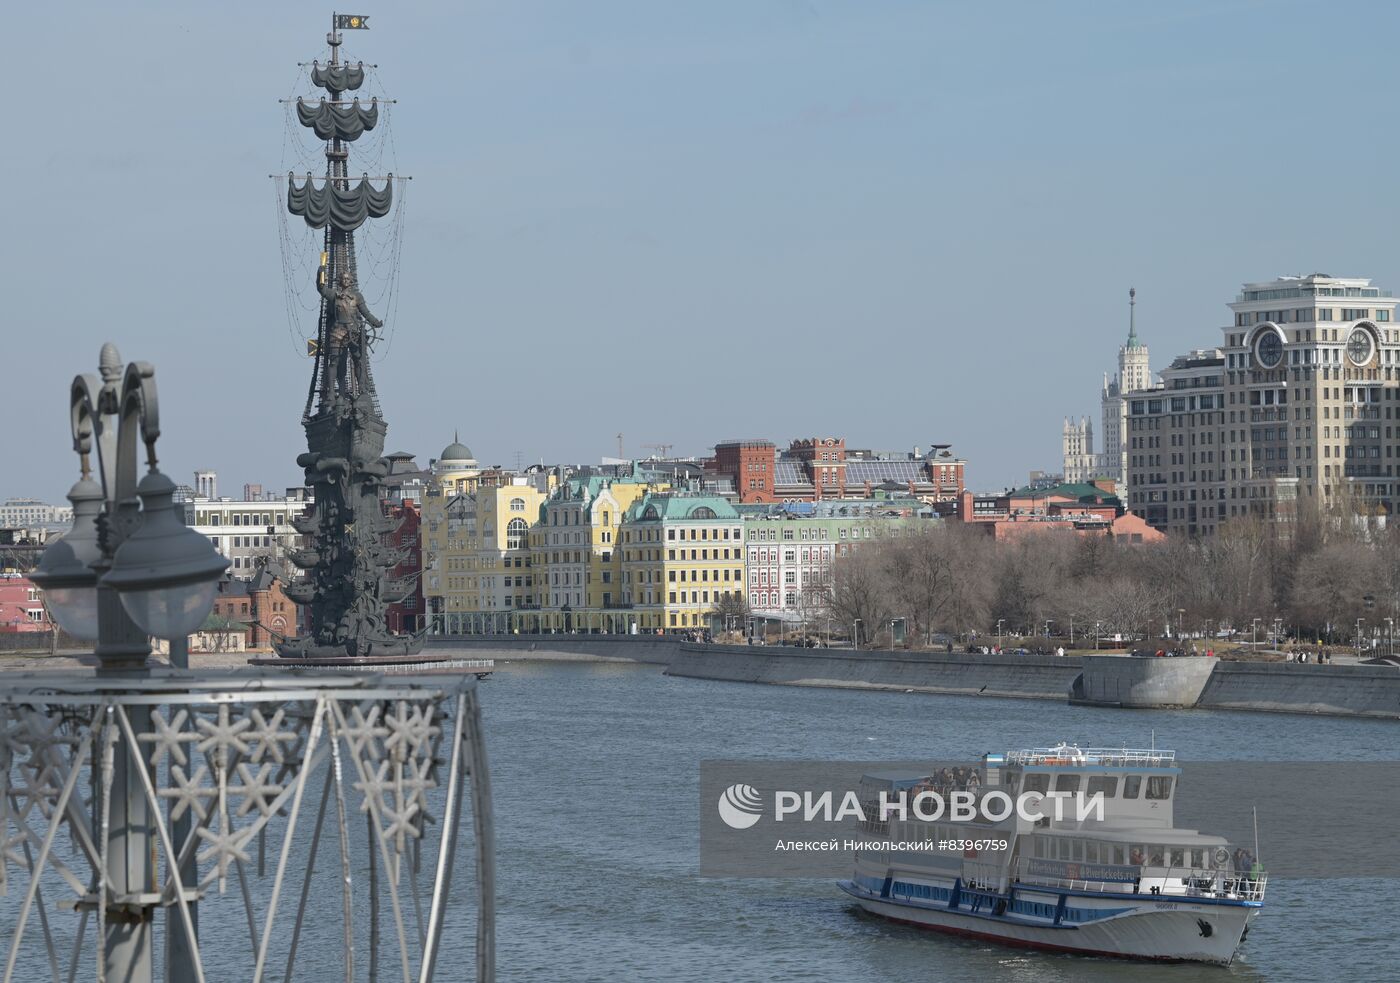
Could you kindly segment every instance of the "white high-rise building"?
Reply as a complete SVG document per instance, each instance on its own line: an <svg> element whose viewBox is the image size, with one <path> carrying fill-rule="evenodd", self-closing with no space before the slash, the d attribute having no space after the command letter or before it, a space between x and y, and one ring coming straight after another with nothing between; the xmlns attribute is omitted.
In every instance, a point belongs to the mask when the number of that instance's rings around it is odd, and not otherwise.
<svg viewBox="0 0 1400 983"><path fill-rule="evenodd" d="M1076 422L1073 418L1065 418L1062 434L1063 478L1066 483L1086 482L1097 475L1098 459L1093 450L1093 430L1092 421L1085 417Z"/></svg>
<svg viewBox="0 0 1400 983"><path fill-rule="evenodd" d="M1066 419L1062 433L1063 472L1065 482L1083 482L1095 478L1106 478L1115 481L1119 495L1126 501L1128 476L1127 406L1124 396L1128 393L1151 388L1153 384L1148 348L1137 337L1135 321L1136 288L1130 288L1130 321L1128 338L1118 351L1117 373L1111 378L1105 373L1100 398L1102 452L1094 454L1092 423L1087 419Z"/></svg>
<svg viewBox="0 0 1400 983"><path fill-rule="evenodd" d="M1130 288L1130 328L1126 343L1118 349L1118 372L1111 381L1105 373L1101 395L1102 433L1103 448L1098 467L1098 476L1115 480L1119 494L1126 502L1128 477L1127 405L1124 398L1126 393L1149 389L1153 386L1148 349L1137 337L1135 323L1135 288Z"/></svg>

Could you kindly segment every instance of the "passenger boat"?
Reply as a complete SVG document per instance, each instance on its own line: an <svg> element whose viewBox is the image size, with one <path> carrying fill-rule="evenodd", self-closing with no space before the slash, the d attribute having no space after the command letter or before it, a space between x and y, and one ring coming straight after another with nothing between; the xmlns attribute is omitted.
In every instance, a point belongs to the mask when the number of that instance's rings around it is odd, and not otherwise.
<svg viewBox="0 0 1400 983"><path fill-rule="evenodd" d="M1262 910L1267 877L1251 852L1220 837L1173 826L1173 801L1180 772L1174 751L1092 748L1064 745L985 755L979 765L925 776L869 774L861 782L863 843L877 847L857 853L854 876L839 884L868 913L919 927L1018 946L1101 956L1228 965L1237 955L1252 921ZM880 811L881 802L922 792L967 792L979 803L996 790L1015 800L1024 793L1103 793L1102 818L1077 819L1077 808L1056 819L1047 801L1039 810L1014 810L1005 820L931 821ZM1043 819L1026 818L1025 811L1046 813Z"/></svg>

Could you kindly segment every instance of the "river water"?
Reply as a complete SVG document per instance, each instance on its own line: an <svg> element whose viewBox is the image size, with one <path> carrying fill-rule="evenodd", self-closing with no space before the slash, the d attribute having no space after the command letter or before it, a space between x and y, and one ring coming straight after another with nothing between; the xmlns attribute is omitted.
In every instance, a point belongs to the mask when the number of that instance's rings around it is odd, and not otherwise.
<svg viewBox="0 0 1400 983"><path fill-rule="evenodd" d="M1141 747L1152 738L1188 759L1378 759L1394 753L1397 726L1383 721L1254 713L1134 711L1073 707L1056 703L724 683L667 677L656 667L629 664L519 663L505 665L482 686L495 796L500 866L499 971L501 980L839 981L1113 981L1392 979L1400 972L1400 940L1392 930L1400 889L1395 880L1270 881L1267 907L1253 927L1242 957L1230 968L1151 965L1013 950L893 925L865 916L832 884L820 881L705 880L698 877L698 767L707 758L859 759L976 756L988 750L1070 741Z"/></svg>
<svg viewBox="0 0 1400 983"><path fill-rule="evenodd" d="M1152 739L1187 759L1379 760L1394 755L1397 731L1393 722L1259 713L1128 711L1076 707L1050 702L753 685L666 677L659 667L622 663L511 662L481 684L494 796L498 854L498 978L502 981L697 981L879 981L1066 981L1375 980L1400 978L1400 939L1392 928L1400 903L1400 880L1270 881L1267 908L1253 926L1241 960L1231 967L1165 966L1014 950L889 924L862 914L829 880L702 879L698 876L699 764L704 759L871 759L973 758L988 750L1059 743L1142 746ZM321 852L296 980L311 983L344 977L333 846ZM226 895L201 902L201 934L212 980L247 978L251 946L235 880ZM469 979L473 951L470 871L453 883L455 901L438 979ZM26 949L16 979L51 979L43 952ZM22 890L0 898L0 949L3 954ZM391 945L381 958L379 979L399 979L398 957ZM290 935L289 914L278 923L275 949L282 950ZM60 937L72 937L72 916L53 913ZM268 883L252 879L251 889L261 911ZM304 870L306 850L298 846L293 869ZM356 978L366 979L365 954L359 952ZM278 955L268 979L282 980ZM92 979L91 956L78 978ZM365 831L355 826L356 851Z"/></svg>

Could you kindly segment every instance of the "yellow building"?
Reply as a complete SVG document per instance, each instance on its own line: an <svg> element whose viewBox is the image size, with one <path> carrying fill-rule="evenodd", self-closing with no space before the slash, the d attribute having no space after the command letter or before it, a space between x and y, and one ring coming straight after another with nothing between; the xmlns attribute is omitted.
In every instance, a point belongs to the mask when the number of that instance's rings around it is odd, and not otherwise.
<svg viewBox="0 0 1400 983"><path fill-rule="evenodd" d="M430 480L423 497L420 533L423 556L423 589L431 633L451 633L460 613L477 608L475 581L468 577L466 559L477 535L472 497L481 480L481 469L469 449L454 438L437 459L429 461Z"/></svg>
<svg viewBox="0 0 1400 983"><path fill-rule="evenodd" d="M530 529L537 523L553 477L547 473L507 476L499 485L478 487L474 497L477 534L474 547L467 558L468 577L475 584L474 607L466 611L461 620L463 633L509 632L514 625L513 616L517 611L537 607L538 590L530 544Z"/></svg>
<svg viewBox="0 0 1400 983"><path fill-rule="evenodd" d="M648 494L633 503L625 514L621 532L623 603L629 605L641 630L681 631L709 627L716 604L727 595L743 595L745 588L744 524L735 508L722 497L702 494Z"/></svg>
<svg viewBox="0 0 1400 983"><path fill-rule="evenodd" d="M646 477L623 479L591 476L567 480L554 490L540 513L540 521L530 535L538 597L537 610L517 614L516 624L520 631L566 631L626 633L638 622L622 595L622 557L617 547L624 513L642 496L669 488L667 481Z"/></svg>

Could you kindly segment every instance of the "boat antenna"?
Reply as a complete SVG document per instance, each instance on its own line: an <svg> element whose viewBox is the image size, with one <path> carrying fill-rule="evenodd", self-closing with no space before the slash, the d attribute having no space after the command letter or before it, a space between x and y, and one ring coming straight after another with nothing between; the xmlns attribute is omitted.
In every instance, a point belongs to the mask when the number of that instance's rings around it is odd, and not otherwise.
<svg viewBox="0 0 1400 983"><path fill-rule="evenodd" d="M1255 862L1262 866L1262 861L1260 857L1257 812L1257 803L1252 806L1253 831L1254 835L1254 854Z"/></svg>

